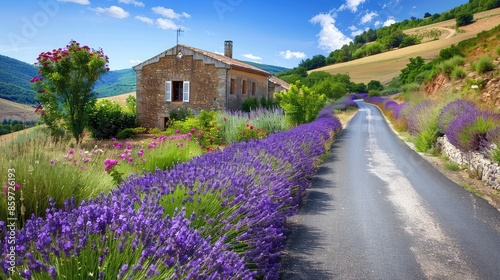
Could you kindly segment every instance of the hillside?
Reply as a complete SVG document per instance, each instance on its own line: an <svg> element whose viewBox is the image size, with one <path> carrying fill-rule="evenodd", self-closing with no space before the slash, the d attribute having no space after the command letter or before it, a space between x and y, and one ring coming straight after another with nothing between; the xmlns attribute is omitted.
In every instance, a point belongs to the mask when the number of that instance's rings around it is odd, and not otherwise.
<svg viewBox="0 0 500 280"><path fill-rule="evenodd" d="M0 123L4 120L16 120L26 122L39 120L39 115L34 112L34 108L30 106L14 102L4 99L0 98Z"/></svg>
<svg viewBox="0 0 500 280"><path fill-rule="evenodd" d="M37 73L37 69L32 65L6 56L0 55L0 98L7 99L18 103L29 104L34 104L35 102L34 98L35 94L31 87L30 81Z"/></svg>
<svg viewBox="0 0 500 280"><path fill-rule="evenodd" d="M408 63L409 58L419 56L423 57L427 61L436 58L439 54L440 50L467 39L477 36L480 32L491 29L500 24L500 8L476 14L474 17L476 21L472 24L461 27L459 32L450 36L446 35L438 40L431 41L417 45L391 51L371 56L348 62L331 65L316 69L311 71L325 71L334 74L340 73L343 74L348 73L353 81L367 83L372 80L378 80L385 84L389 82L394 78L398 76L400 72ZM419 28L419 31L409 30L406 32L424 32L433 28L448 28L455 25L455 20L450 20Z"/></svg>
<svg viewBox="0 0 500 280"><path fill-rule="evenodd" d="M277 73L289 70L288 68L277 66L264 64L246 61L240 61L246 63L253 66L268 72L273 75Z"/></svg>
<svg viewBox="0 0 500 280"><path fill-rule="evenodd" d="M119 95L130 92L134 92L136 89L136 76L134 70L131 68L127 69L111 71L104 75L101 80L97 82L93 90L98 93L99 98Z"/></svg>
<svg viewBox="0 0 500 280"><path fill-rule="evenodd" d="M37 69L32 65L6 56L0 55L0 98L23 104L28 104L32 105L37 103L35 99L35 92L32 90L30 80L37 75ZM132 68L127 69L110 71L97 82L93 90L98 93L99 98L114 96L136 91L136 75ZM272 74L283 71L288 70L288 68L245 61L247 63L268 72Z"/></svg>

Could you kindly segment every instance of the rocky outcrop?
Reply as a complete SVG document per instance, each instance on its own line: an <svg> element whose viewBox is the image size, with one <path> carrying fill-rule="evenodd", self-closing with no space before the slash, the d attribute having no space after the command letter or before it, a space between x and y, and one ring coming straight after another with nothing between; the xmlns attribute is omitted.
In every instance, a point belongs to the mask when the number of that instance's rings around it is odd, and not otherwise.
<svg viewBox="0 0 500 280"><path fill-rule="evenodd" d="M465 153L459 150L449 142L446 136L438 138L437 147L443 155L447 156L449 160L465 168L467 168L470 173L475 175L487 185L494 189L500 189L500 167L497 163L493 163L486 154L486 152L469 152Z"/></svg>

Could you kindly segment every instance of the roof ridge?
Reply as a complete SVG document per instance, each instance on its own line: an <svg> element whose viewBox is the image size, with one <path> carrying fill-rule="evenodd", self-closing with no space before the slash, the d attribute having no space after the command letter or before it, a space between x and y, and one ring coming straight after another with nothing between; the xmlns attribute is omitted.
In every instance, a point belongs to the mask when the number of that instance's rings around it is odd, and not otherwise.
<svg viewBox="0 0 500 280"><path fill-rule="evenodd" d="M260 72L272 76L271 73L236 59L220 54L213 52L208 51L194 47L182 44L178 45L192 50L193 51L203 54L219 61L226 64L237 67Z"/></svg>

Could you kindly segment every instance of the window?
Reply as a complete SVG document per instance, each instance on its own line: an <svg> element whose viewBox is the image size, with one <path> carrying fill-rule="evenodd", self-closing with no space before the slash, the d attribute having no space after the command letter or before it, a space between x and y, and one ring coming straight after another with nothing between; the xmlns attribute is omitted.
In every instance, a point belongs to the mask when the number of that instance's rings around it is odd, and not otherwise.
<svg viewBox="0 0 500 280"><path fill-rule="evenodd" d="M236 83L235 79L231 79L230 84L230 94L235 94L236 90Z"/></svg>
<svg viewBox="0 0 500 280"><path fill-rule="evenodd" d="M254 95L256 94L256 83L254 82L252 82L251 94Z"/></svg>
<svg viewBox="0 0 500 280"><path fill-rule="evenodd" d="M177 102L181 101L185 102L189 102L190 86L190 82L188 81L166 81L165 84L165 89L166 101L169 102Z"/></svg>
<svg viewBox="0 0 500 280"><path fill-rule="evenodd" d="M248 81L244 80L242 82L242 94L246 94L247 92L247 82Z"/></svg>

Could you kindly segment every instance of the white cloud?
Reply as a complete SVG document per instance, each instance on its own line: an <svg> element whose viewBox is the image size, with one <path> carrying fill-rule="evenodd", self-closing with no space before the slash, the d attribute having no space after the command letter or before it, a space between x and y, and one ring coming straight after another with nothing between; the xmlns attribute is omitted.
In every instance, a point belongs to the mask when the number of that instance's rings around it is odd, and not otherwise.
<svg viewBox="0 0 500 280"><path fill-rule="evenodd" d="M363 30L356 30L352 32L351 31L351 36L354 37L355 37L363 33Z"/></svg>
<svg viewBox="0 0 500 280"><path fill-rule="evenodd" d="M344 45L352 41L352 40L342 33L335 25L335 20L331 14L319 14L315 16L309 21L313 24L319 23L322 28L318 35L319 39L318 41L319 45L318 47L324 50L333 51L340 48Z"/></svg>
<svg viewBox="0 0 500 280"><path fill-rule="evenodd" d="M254 60L262 60L262 58L258 56L251 54L243 54L242 56L249 59Z"/></svg>
<svg viewBox="0 0 500 280"><path fill-rule="evenodd" d="M342 5L341 6L339 9L341 11L347 9L351 10L353 12L357 12L358 8L358 6L365 2L367 0L346 0L346 3Z"/></svg>
<svg viewBox="0 0 500 280"><path fill-rule="evenodd" d="M215 33L208 31L205 32L210 36L215 36Z"/></svg>
<svg viewBox="0 0 500 280"><path fill-rule="evenodd" d="M374 23L375 27L380 27L378 26L382 25L382 22L378 21L377 21Z"/></svg>
<svg viewBox="0 0 500 280"><path fill-rule="evenodd" d="M366 13L361 19L361 23L364 24L368 23L372 21L374 17L378 16L379 15L375 12L369 12L371 13Z"/></svg>
<svg viewBox="0 0 500 280"><path fill-rule="evenodd" d="M141 21L150 25L154 25L152 24L154 23L152 19L147 17L141 16L135 16L135 19L137 19Z"/></svg>
<svg viewBox="0 0 500 280"><path fill-rule="evenodd" d="M395 23L396 23L396 21L393 17L389 17L383 24L384 27L389 26Z"/></svg>
<svg viewBox="0 0 500 280"><path fill-rule="evenodd" d="M68 2L84 5L89 5L90 3L90 1L88 0L56 0L59 2Z"/></svg>
<svg viewBox="0 0 500 280"><path fill-rule="evenodd" d="M90 9L92 10L99 14L102 14L117 18L121 19L125 18L129 16L129 15L130 14L120 7L114 6L112 6L108 8L103 8L99 7L94 9Z"/></svg>
<svg viewBox="0 0 500 280"><path fill-rule="evenodd" d="M142 61L141 60L133 59L128 61L130 62L129 63L133 64L131 65L136 65L142 63Z"/></svg>
<svg viewBox="0 0 500 280"><path fill-rule="evenodd" d="M180 19L181 17L190 18L191 18L191 15L187 13L184 12L181 14L176 13L173 9L161 7L162 6L156 6L158 7L153 7L152 10L155 14L158 14L163 16L169 19Z"/></svg>
<svg viewBox="0 0 500 280"><path fill-rule="evenodd" d="M359 29L355 26L353 25L352 25L349 27L347 28L351 31L355 31Z"/></svg>
<svg viewBox="0 0 500 280"><path fill-rule="evenodd" d="M284 51L281 51L279 52L280 56L281 56L286 59L291 59L295 58L299 59L307 57L305 56L307 55L303 52L295 52L288 50Z"/></svg>
<svg viewBox="0 0 500 280"><path fill-rule="evenodd" d="M159 28L167 30L174 30L174 31L180 28L180 26L179 26L171 20L169 19L158 18L156 21L156 24Z"/></svg>
<svg viewBox="0 0 500 280"><path fill-rule="evenodd" d="M140 2L141 1L131 0L118 0L119 3L130 4L132 4L137 7L143 7L145 6L144 3Z"/></svg>

